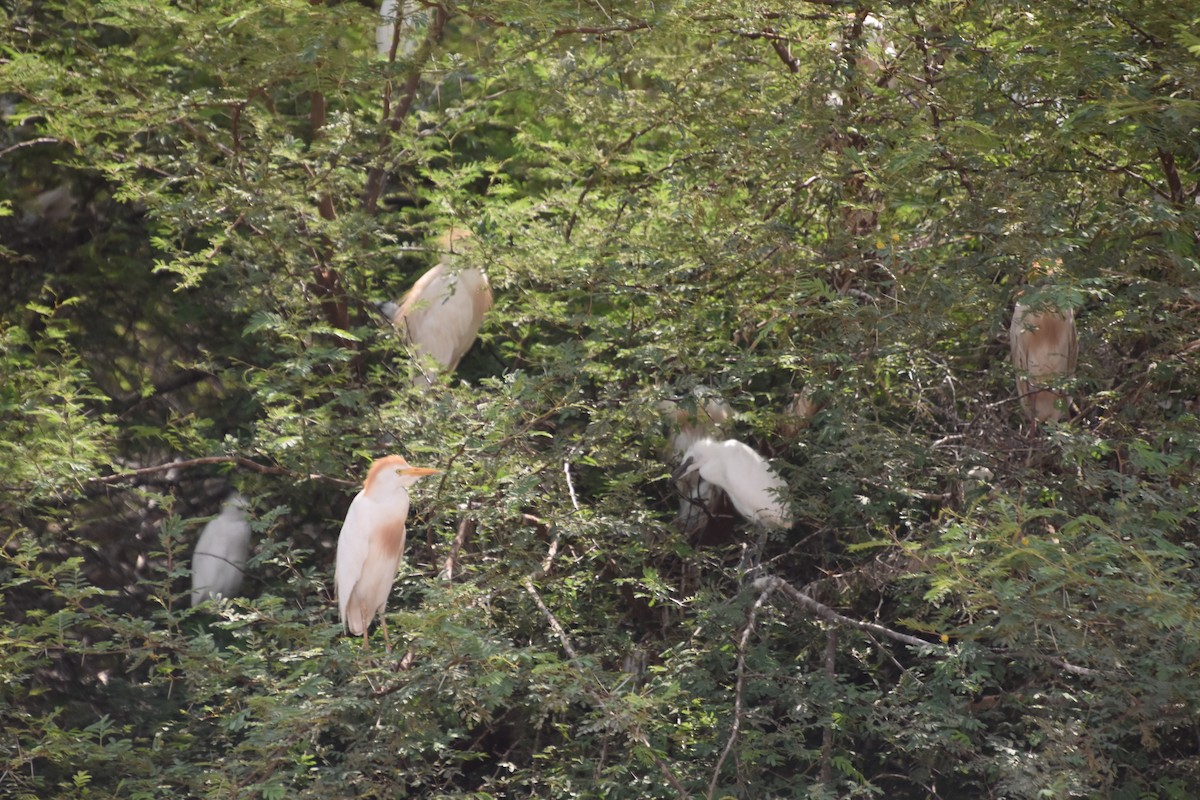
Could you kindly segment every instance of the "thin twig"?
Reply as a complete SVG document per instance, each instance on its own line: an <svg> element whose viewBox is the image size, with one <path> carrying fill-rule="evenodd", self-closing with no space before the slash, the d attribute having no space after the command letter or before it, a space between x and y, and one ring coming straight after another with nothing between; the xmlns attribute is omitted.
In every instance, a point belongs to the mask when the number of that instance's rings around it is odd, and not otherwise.
<svg viewBox="0 0 1200 800"><path fill-rule="evenodd" d="M827 621L856 628L863 631L876 633L902 643L931 649L944 654L951 652L948 645L929 641L884 627L878 624L852 619L817 601L776 576L765 576L754 581L754 587L760 591L768 588L779 589L796 603L808 609ZM1052 664L1069 673L1086 677L1111 677L1120 673L1110 670L1100 670L1076 665L1055 656L1022 650L1013 650L1001 647L986 647L990 652L1010 658L1030 658Z"/></svg>
<svg viewBox="0 0 1200 800"><path fill-rule="evenodd" d="M558 637L563 648L571 660L577 661L579 657L564 629L542 599L533 583L531 578L527 577L523 581L524 588L532 598L552 629Z"/></svg>
<svg viewBox="0 0 1200 800"><path fill-rule="evenodd" d="M264 465L242 456L229 455L202 457L175 461L115 474L85 479L84 484L95 485L108 485L174 469L185 469L198 466L217 464L233 464L264 475L289 476L327 482L345 486L358 486L357 482L340 479L315 473L305 475L281 467Z"/></svg>
<svg viewBox="0 0 1200 800"><path fill-rule="evenodd" d="M442 35L449 18L449 12L441 3L432 4L434 13L424 39L411 60L401 95L395 107L385 116L384 121L393 133L401 129L413 105L420 87L422 73ZM375 213L386 182L387 171L381 165L370 168L362 197L362 208L370 214ZM391 97L390 81L385 93L389 104ZM386 136L381 139L381 146L386 145L390 137Z"/></svg>
<svg viewBox="0 0 1200 800"><path fill-rule="evenodd" d="M830 720L825 724L822 736L820 782L825 786L827 791L832 792L833 788L833 776L832 763L834 730L832 720L832 713ZM836 681L837 628L831 627L826 630L827 639L824 666L827 679L832 683Z"/></svg>
<svg viewBox="0 0 1200 800"><path fill-rule="evenodd" d="M42 144L60 144L61 140L51 137L39 137L39 138L23 141L8 147L0 151L0 158L2 158L10 153L22 148Z"/></svg>
<svg viewBox="0 0 1200 800"><path fill-rule="evenodd" d="M576 511L579 511L579 506L570 471L570 461L564 461L563 467L566 478L570 498L573 506Z"/></svg>
<svg viewBox="0 0 1200 800"><path fill-rule="evenodd" d="M445 581L452 581L457 557L466 541L475 531L477 524L476 520L464 517L460 522L449 553L445 560L439 578Z"/></svg>
<svg viewBox="0 0 1200 800"><path fill-rule="evenodd" d="M734 715L729 736L716 764L711 777L707 795L710 800L715 796L717 784L722 766L732 751L739 734L742 720L743 696L745 673L745 655L748 642L755 626L757 614L776 587L772 584L762 587L759 595L748 612L747 621L739 637L736 670Z"/></svg>
<svg viewBox="0 0 1200 800"><path fill-rule="evenodd" d="M765 576L754 581L755 588L761 590L768 587L781 590L790 598L798 604L830 622L850 626L858 629L875 633L909 645L946 650L945 646L938 643L928 641L872 623L853 619L837 612L797 589L785 581L775 576Z"/></svg>

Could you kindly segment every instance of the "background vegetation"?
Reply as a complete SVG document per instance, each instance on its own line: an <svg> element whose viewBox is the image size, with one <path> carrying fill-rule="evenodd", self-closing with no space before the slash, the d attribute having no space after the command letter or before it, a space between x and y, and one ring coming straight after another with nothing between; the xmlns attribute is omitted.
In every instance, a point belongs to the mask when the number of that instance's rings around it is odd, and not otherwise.
<svg viewBox="0 0 1200 800"><path fill-rule="evenodd" d="M0 299L0 795L16 797L886 797L893 798L1196 797L1200 781L1198 569L1200 14L1173 0L1071 2L591 1L429 3L409 56L374 53L375 8L353 2L14 1L0 5L0 253L5 291ZM739 571L743 549L759 535L743 525L705 542L678 532L660 399L690 401L700 384L719 390L738 412L730 433L769 455L788 482L798 525L768 538L758 584ZM341 636L331 595L333 550L341 519L370 459L392 451L447 472L416 489L406 564L390 599L393 652ZM374 305L397 296L438 257L426 243L451 225L472 231L498 300L460 371L426 392L410 389L411 359ZM1037 260L1062 266L1033 292L1076 310L1081 351L1071 421L1030 432L1019 415L1005 340L1013 300ZM189 609L189 558L200 528L232 486L250 498L255 541L244 597ZM788 427L784 407L804 387L823 405L808 428ZM467 541L442 574L461 524Z"/></svg>

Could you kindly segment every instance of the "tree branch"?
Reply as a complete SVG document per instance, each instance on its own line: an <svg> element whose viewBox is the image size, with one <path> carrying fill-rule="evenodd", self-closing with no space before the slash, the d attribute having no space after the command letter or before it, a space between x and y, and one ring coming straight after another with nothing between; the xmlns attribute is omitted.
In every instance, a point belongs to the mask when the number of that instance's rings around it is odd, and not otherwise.
<svg viewBox="0 0 1200 800"><path fill-rule="evenodd" d="M390 131L394 133L400 130L416 99L424 66L428 61L436 45L440 40L449 18L449 13L442 4L433 5L434 13L424 40L414 56L404 83L403 92L395 107L385 119ZM386 171L383 167L375 166L370 169L362 197L362 206L367 213L374 214L377 210L379 200L386 182ZM391 91L389 83L385 97L385 104L390 103ZM386 136L380 144L387 144ZM394 58L395 45L393 45L392 58Z"/></svg>
<svg viewBox="0 0 1200 800"><path fill-rule="evenodd" d="M745 654L749 639L754 629L758 613L776 587L772 584L762 587L759 595L748 612L747 621L739 637L736 670L734 715L729 735L715 766L709 784L707 797L711 800L716 796L717 784L722 766L732 751L739 735L742 719L745 670Z"/></svg>
<svg viewBox="0 0 1200 800"><path fill-rule="evenodd" d="M343 486L358 486L357 482L340 479L315 473L305 474L294 472L281 467L264 465L244 456L228 455L224 456L211 456L180 460L109 475L90 478L83 481L84 485L102 486L115 484L175 469L187 469L199 466L218 464L232 464L265 475L287 476L310 480L321 481Z"/></svg>
<svg viewBox="0 0 1200 800"><path fill-rule="evenodd" d="M1169 195L1172 205L1178 208L1183 208L1185 195L1176 165L1174 154L1159 148L1157 153L1165 175L1169 189Z"/></svg>
<svg viewBox="0 0 1200 800"><path fill-rule="evenodd" d="M785 581L775 576L765 576L754 581L754 588L761 590L768 587L780 590L799 605L813 612L826 621L872 632L905 644L920 647L927 647L942 650L947 648L942 644L931 642L872 623L853 619L837 612L800 591Z"/></svg>
<svg viewBox="0 0 1200 800"><path fill-rule="evenodd" d="M446 558L439 576L441 580L452 581L458 555L466 541L476 530L477 524L475 520L464 517L460 522L449 553Z"/></svg>

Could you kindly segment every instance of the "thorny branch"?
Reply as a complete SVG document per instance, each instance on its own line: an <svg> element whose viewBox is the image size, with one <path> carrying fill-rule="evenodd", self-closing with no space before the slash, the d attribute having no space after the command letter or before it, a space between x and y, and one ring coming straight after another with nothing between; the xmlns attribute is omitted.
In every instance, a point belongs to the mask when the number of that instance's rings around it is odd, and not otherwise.
<svg viewBox="0 0 1200 800"><path fill-rule="evenodd" d="M943 654L951 651L947 644L929 641L876 624L850 618L817 601L777 576L764 576L754 582L754 588L761 591L778 589L799 605L811 611L828 622L851 627L870 633L874 633L902 643L930 649ZM989 652L1012 658L1030 658L1052 664L1069 673L1086 677L1097 677L1114 674L1110 671L1094 669L1073 664L1054 656L1026 651L1018 651L997 647L988 647Z"/></svg>
<svg viewBox="0 0 1200 800"><path fill-rule="evenodd" d="M90 478L84 481L84 485L110 485L135 480L141 477L175 469L186 469L198 466L217 464L232 464L265 475L289 476L303 479L321 481L349 487L357 486L356 482L313 473L305 474L292 471L281 467L264 465L243 456L233 455L194 458L174 461L115 474Z"/></svg>
<svg viewBox="0 0 1200 800"><path fill-rule="evenodd" d="M747 621L739 637L737 654L734 708L734 714L729 736L714 768L708 789L707 797L711 800L715 795L721 768L735 746L740 730L742 719L746 653L747 646L754 629L758 613L776 587L772 584L763 587L748 613Z"/></svg>

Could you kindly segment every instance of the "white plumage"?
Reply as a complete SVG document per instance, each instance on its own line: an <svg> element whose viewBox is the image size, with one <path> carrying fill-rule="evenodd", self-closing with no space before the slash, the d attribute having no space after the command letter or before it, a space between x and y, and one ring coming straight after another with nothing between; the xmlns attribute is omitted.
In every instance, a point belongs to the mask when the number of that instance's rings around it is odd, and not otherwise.
<svg viewBox="0 0 1200 800"><path fill-rule="evenodd" d="M241 495L234 493L224 503L220 514L206 525L197 543L192 560L192 581L191 604L197 606L206 599L217 596L230 597L236 595L244 580L245 565L249 554L251 529L245 513L248 503Z"/></svg>
<svg viewBox="0 0 1200 800"><path fill-rule="evenodd" d="M382 614L402 557L406 538L406 520L409 508L408 490L421 476L437 474L440 470L410 466L402 456L391 455L378 459L372 464L362 491L352 501L338 539L335 572L335 589L339 607L339 619L353 635L365 635L375 616Z"/></svg>
<svg viewBox="0 0 1200 800"><path fill-rule="evenodd" d="M1069 308L1063 311L1053 308L1034 310L1018 301L1015 306L1009 334L1012 359L1017 371L1016 385L1022 407L1027 417L1036 422L1057 422L1070 404L1070 397L1064 393L1042 387L1046 384L1074 374L1077 357L1077 338L1073 310Z"/></svg>
<svg viewBox="0 0 1200 800"><path fill-rule="evenodd" d="M698 402L694 412L670 400L664 400L659 403L659 410L673 420L676 432L671 441L671 457L676 464L681 463L690 447L697 441L720 432L733 414L732 408L720 397L710 397L702 403ZM705 480L696 471L680 477L676 483L681 495L678 523L684 533L691 534L703 527L717 509L721 498L721 489Z"/></svg>
<svg viewBox="0 0 1200 800"><path fill-rule="evenodd" d="M453 255L447 254L438 264L421 276L407 294L398 309L385 303L382 309L386 315L389 311L393 324L411 343L418 357L429 356L446 370L453 370L474 342L486 311L492 306L493 298L486 275L479 268L469 267L456 271ZM459 231L446 238L447 247L466 238L469 234ZM423 375L413 381L418 386L433 382L431 377Z"/></svg>
<svg viewBox="0 0 1200 800"><path fill-rule="evenodd" d="M711 439L700 439L690 446L681 465L674 473L676 480L697 472L701 478L723 490L741 515L752 522L767 528L791 528L793 520L787 497L787 485L783 480L758 453L740 441L730 439L718 442Z"/></svg>

